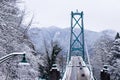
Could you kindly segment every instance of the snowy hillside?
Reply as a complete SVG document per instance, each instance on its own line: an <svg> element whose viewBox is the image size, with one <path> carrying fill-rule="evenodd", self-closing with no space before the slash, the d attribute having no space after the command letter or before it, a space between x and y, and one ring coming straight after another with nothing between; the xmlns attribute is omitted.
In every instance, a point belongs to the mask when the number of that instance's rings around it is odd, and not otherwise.
<svg viewBox="0 0 120 80"><path fill-rule="evenodd" d="M2 62L4 63L0 63L0 80L25 80L25 78L31 78L28 80L35 80L36 77L38 77L36 71L37 73L37 66L35 65L37 61L34 55L33 56L34 49L32 47L32 43L28 40L26 35L23 32L26 30L21 27L22 25L21 26L22 18L21 20L22 16L22 10L21 12L17 6L16 6L17 4L15 3L19 0L0 0L0 58L10 54L10 53L17 52L21 52L25 51L26 52L27 60L28 60L30 64L29 68L27 65L26 69L24 65L22 69L22 66L18 66L18 64L21 60L22 56L15 56L7 58L7 60L6 61L2 60L1 58L1 62L4 61ZM23 73L26 73L24 74L23 74L19 71L22 71L23 69ZM34 64L34 68L33 66ZM23 76L25 77L22 77Z"/></svg>

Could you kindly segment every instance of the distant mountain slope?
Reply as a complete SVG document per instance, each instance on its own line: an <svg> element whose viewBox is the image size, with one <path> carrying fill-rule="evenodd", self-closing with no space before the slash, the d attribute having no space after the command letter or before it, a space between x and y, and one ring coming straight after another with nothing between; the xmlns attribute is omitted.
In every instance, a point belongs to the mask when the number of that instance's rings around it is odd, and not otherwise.
<svg viewBox="0 0 120 80"><path fill-rule="evenodd" d="M70 28L61 29L56 27L50 27L48 28L32 28L28 31L28 35L30 39L33 43L35 46L35 48L38 52L43 53L45 52L45 44L50 48L51 41L57 41L59 44L60 42L60 44L65 52L67 52L69 49L70 33ZM114 36L116 32L111 30L107 30L100 32L96 32L88 30L85 30L85 40L87 44L89 50L92 46L93 46L94 42L98 39L103 35L107 34L111 36L112 37Z"/></svg>

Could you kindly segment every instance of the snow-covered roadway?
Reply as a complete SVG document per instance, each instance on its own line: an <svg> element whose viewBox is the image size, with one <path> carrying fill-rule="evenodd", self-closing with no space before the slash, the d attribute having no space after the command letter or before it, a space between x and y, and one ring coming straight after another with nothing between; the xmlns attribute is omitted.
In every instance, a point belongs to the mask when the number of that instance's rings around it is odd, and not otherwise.
<svg viewBox="0 0 120 80"><path fill-rule="evenodd" d="M94 80L92 75L91 74L90 70L89 69L86 65L81 56L72 56L70 61L66 68L66 71L65 72L62 80Z"/></svg>

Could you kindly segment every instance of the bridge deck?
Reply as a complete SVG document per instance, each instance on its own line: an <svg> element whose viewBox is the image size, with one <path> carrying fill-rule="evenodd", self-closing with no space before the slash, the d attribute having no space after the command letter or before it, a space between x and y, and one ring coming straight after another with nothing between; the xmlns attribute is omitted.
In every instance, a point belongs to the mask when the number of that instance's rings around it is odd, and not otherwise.
<svg viewBox="0 0 120 80"><path fill-rule="evenodd" d="M91 79L91 75L90 71L83 60L81 56L72 56L70 61L66 68L66 70L62 80L93 80Z"/></svg>

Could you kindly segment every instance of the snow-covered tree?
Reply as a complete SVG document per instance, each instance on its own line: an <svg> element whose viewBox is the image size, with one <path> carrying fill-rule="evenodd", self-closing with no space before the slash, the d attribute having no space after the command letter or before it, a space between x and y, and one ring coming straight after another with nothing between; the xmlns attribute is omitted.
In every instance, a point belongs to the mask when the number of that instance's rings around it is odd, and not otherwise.
<svg viewBox="0 0 120 80"><path fill-rule="evenodd" d="M111 50L109 54L110 54L109 57L110 57L108 61L110 66L111 80L120 80L120 37L116 38L115 36L115 41L113 43L113 47L112 45ZM118 33L117 34L118 36Z"/></svg>
<svg viewBox="0 0 120 80"><path fill-rule="evenodd" d="M120 38L120 36L118 32L117 33L115 37L115 39L116 39Z"/></svg>
<svg viewBox="0 0 120 80"><path fill-rule="evenodd" d="M95 76L97 79L98 80L100 80L100 72L103 67L103 65L108 64L107 59L108 54L109 56L108 52L109 54L112 44L113 46L112 42L113 44L113 39L108 35L107 34L103 34L94 44L93 49L92 47L93 52L92 50L93 54L89 56L91 56L91 61L93 69Z"/></svg>
<svg viewBox="0 0 120 80"><path fill-rule="evenodd" d="M54 44L56 45L53 45L52 51L50 54L49 52L46 47L46 55L43 59L43 64L39 64L39 67L40 77L45 79L48 80L50 75L50 71L52 67L53 64L56 64L57 55L60 53L61 49L58 44Z"/></svg>
<svg viewBox="0 0 120 80"><path fill-rule="evenodd" d="M34 52L32 43L26 38L23 36L25 35L24 32L25 29L20 26L22 26L21 23L22 25L23 15L24 17L23 11L20 11L17 5L17 1L19 0L0 0L0 57L4 57L3 56L13 52L20 52L25 51L30 53L28 54L27 55L29 60L30 56L32 56L30 60L29 61L30 63L34 62L31 60L35 59L35 56L31 53ZM18 63L21 59L18 57L14 57L9 60L5 62L0 65L0 80L24 80L23 78L19 78L21 77L17 74L19 73L18 68ZM34 76L27 75L32 79L30 80L35 80L32 77Z"/></svg>

